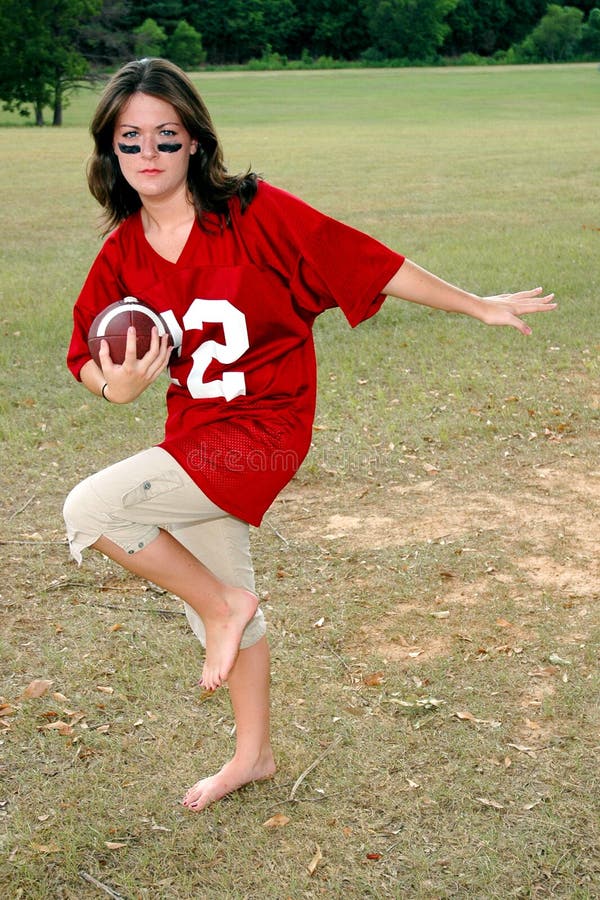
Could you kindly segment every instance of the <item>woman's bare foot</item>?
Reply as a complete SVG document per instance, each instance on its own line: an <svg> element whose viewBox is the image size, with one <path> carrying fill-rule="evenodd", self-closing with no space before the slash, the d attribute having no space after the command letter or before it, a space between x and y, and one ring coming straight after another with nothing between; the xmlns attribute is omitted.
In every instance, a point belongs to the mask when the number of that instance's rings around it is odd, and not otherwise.
<svg viewBox="0 0 600 900"><path fill-rule="evenodd" d="M182 802L191 811L198 812L232 792L251 782L269 779L274 775L276 768L270 747L261 756L255 765L250 765L234 756L232 760L223 766L221 770L214 775L200 780L188 790Z"/></svg>
<svg viewBox="0 0 600 900"><path fill-rule="evenodd" d="M242 635L247 624L253 617L258 606L258 598L250 592L242 589L232 588L228 591L226 605L221 613L204 619L206 634L206 655L200 685L209 690L214 690L226 681L238 655Z"/></svg>

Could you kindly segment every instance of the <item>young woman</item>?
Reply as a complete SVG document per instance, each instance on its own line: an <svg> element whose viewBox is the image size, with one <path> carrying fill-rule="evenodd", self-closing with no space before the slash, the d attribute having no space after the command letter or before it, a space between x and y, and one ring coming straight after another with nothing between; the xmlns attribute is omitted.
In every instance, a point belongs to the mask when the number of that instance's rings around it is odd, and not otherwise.
<svg viewBox="0 0 600 900"><path fill-rule="evenodd" d="M270 777L276 770L269 737L269 655L264 619L255 594L247 524L258 525L271 502L297 470L309 448L315 403L316 372L312 333L314 318L329 307L340 306L352 327L374 314L388 295L447 311L467 314L490 325L510 325L529 335L521 315L554 309L553 295L541 296L541 289L483 299L447 284L371 238L328 217L250 173L231 177L224 167L221 148L207 110L186 74L165 60L147 59L127 64L109 81L91 125L95 146L88 173L89 188L104 209L110 233L92 267L74 309L74 328L68 356L69 369L89 390L110 403L132 403L168 366L171 377L164 442L85 479L66 498L65 515L72 555L80 562L83 548L93 547L125 568L183 598L190 625L206 649L202 685L214 690L227 680L237 726L235 755L218 773L193 785L182 802L195 812L250 781ZM154 332L149 352L136 359L135 330L130 330L124 363L114 364L104 341L98 366L87 348L88 329L97 312L126 295L146 301L165 318L176 343L173 350Z"/></svg>

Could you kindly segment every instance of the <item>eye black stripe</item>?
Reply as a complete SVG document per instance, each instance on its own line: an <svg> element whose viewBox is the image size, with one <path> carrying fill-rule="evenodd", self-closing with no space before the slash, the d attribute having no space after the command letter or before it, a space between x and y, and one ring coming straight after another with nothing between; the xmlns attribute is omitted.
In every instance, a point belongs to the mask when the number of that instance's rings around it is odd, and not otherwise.
<svg viewBox="0 0 600 900"><path fill-rule="evenodd" d="M172 153L178 152L183 146L181 143L164 143L156 145L159 152Z"/></svg>

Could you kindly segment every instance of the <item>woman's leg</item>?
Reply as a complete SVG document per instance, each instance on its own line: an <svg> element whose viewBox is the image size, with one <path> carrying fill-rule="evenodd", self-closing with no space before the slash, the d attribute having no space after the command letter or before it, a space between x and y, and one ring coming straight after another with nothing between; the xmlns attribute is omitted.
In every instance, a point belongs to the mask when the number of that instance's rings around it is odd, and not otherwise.
<svg viewBox="0 0 600 900"><path fill-rule="evenodd" d="M168 532L160 530L158 536L143 548L131 555L103 534L92 546L126 569L180 597L198 613L204 624L206 632L206 654L201 683L208 689L215 689L226 681L237 656L244 629L256 612L258 601L256 596L245 589L232 587L219 580L186 548Z"/></svg>
<svg viewBox="0 0 600 900"><path fill-rule="evenodd" d="M184 798L185 805L196 811L248 782L271 776L275 769L269 735L269 655L262 612L257 610L247 524L226 515L208 500L165 452L154 448L87 479L71 492L64 508L72 555L80 562L82 549L92 545L127 569L183 597L192 628L203 644L207 644L208 674L217 670L219 683L229 675L229 686L236 723L236 750L233 758L216 774L195 784ZM164 523L168 531L154 527L157 522ZM215 622L215 609L221 614L221 622Z"/></svg>
<svg viewBox="0 0 600 900"><path fill-rule="evenodd" d="M185 806L195 812L202 810L209 804L249 782L266 778L274 774L275 766L270 741L270 660L263 614L259 611L247 627L241 642L241 649L229 677L228 684L236 725L236 748L233 758L214 775L202 779L190 788L183 801ZM173 535L224 582L255 592L255 582L250 550L249 527L239 520L228 517L186 527L173 526ZM205 643L205 630L199 617L187 606L186 611L189 623L201 643Z"/></svg>
<svg viewBox="0 0 600 900"><path fill-rule="evenodd" d="M270 684L270 655L266 637L262 637L256 644L240 651L229 676L228 683L236 724L236 749L233 758L215 775L201 779L189 789L183 800L183 805L195 812L200 811L220 798L250 782L271 777L276 769L270 742L269 688Z"/></svg>
<svg viewBox="0 0 600 900"><path fill-rule="evenodd" d="M228 580L217 577L164 528L177 524L184 526L200 522L209 522L232 519L208 499L176 461L161 448L151 448L91 476L70 492L64 510L72 556L80 562L83 548L92 546L129 570L178 595L202 617L206 632L206 659L203 674L203 685L212 690L225 681L234 663L245 627L254 617L258 603L256 596L241 582L232 587Z"/></svg>

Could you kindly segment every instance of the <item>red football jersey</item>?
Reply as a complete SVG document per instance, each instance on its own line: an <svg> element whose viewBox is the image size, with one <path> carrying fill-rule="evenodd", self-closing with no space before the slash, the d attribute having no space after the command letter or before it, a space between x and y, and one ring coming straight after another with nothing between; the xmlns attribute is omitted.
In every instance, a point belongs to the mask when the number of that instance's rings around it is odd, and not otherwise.
<svg viewBox="0 0 600 900"><path fill-rule="evenodd" d="M163 446L186 470L207 496L227 512L257 526L275 497L296 472L310 447L316 396L316 364L311 330L315 317L329 307L340 306L352 327L376 313L385 298L380 292L402 264L405 258L364 234L325 215L291 195L264 182L259 182L257 196L242 215L238 199L231 202L231 227L205 230L195 224L176 264L161 257L146 241L139 212L131 216L108 237L93 265L74 308L74 329L67 362L75 377L90 358L86 337L93 318L110 303L130 295L146 302L164 317L176 340L169 367L172 382L167 394L167 416Z"/></svg>

